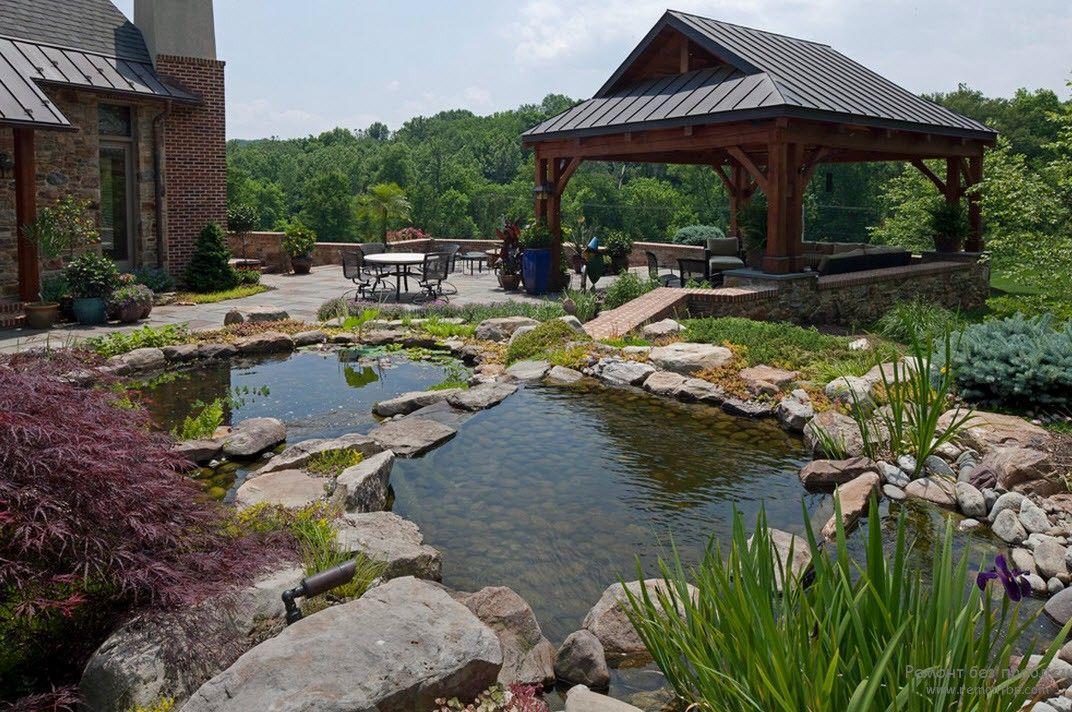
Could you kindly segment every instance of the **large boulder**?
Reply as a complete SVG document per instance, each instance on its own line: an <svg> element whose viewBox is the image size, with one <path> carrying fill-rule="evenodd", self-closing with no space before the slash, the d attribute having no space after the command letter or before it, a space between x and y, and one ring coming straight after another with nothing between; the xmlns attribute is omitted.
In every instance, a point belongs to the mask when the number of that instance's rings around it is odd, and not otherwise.
<svg viewBox="0 0 1072 712"><path fill-rule="evenodd" d="M708 381L699 378L687 377L678 390L677 397L682 400L702 403L714 406L719 406L726 400L727 395L721 387Z"/></svg>
<svg viewBox="0 0 1072 712"><path fill-rule="evenodd" d="M641 329L642 335L648 339L657 339L672 336L684 331L685 327L679 322L671 318L667 318L660 321L647 324Z"/></svg>
<svg viewBox="0 0 1072 712"><path fill-rule="evenodd" d="M944 508L955 510L957 505L957 493L954 481L947 479L933 476L920 478L912 481L905 487L905 491L908 496L925 500Z"/></svg>
<svg viewBox="0 0 1072 712"><path fill-rule="evenodd" d="M968 424L957 433L955 440L965 446L985 454L996 448L1009 447L1023 448L1035 450L1045 450L1052 441L1052 435L1044 429L1020 417L983 411L974 411ZM964 411L950 410L939 417L938 428L943 431L948 428L954 417L963 418Z"/></svg>
<svg viewBox="0 0 1072 712"><path fill-rule="evenodd" d="M329 479L312 476L303 470L280 470L261 476L246 480L238 489L235 495L235 505L239 510L259 504L276 505L291 509L300 509L326 498L326 487L329 483Z"/></svg>
<svg viewBox="0 0 1072 712"><path fill-rule="evenodd" d="M509 587L484 587L475 593L459 594L458 599L496 633L502 648L503 660L498 681L507 686L514 683L545 685L553 684L555 677L553 660L554 650L550 643L543 635L536 617L528 603Z"/></svg>
<svg viewBox="0 0 1072 712"><path fill-rule="evenodd" d="M361 710L384 712L408 712L434 709L436 698L470 700L495 682L502 664L501 646L495 634L468 609L437 586L406 576L373 588L355 601L329 608L294 623L278 635L244 654L229 668L200 687L183 708L184 712L248 712L252 710L272 710L276 712L354 712Z"/></svg>
<svg viewBox="0 0 1072 712"><path fill-rule="evenodd" d="M566 695L565 712L642 712L638 707L608 696L594 692L585 685L579 684L570 688Z"/></svg>
<svg viewBox="0 0 1072 712"><path fill-rule="evenodd" d="M449 389L407 392L392 398L378 402L373 407L373 412L377 415L383 417L389 417L408 414L421 408L446 400L451 395L460 391L457 387Z"/></svg>
<svg viewBox="0 0 1072 712"><path fill-rule="evenodd" d="M290 336L280 332L269 331L238 339L233 344L239 354L248 355L274 353L293 351L294 343Z"/></svg>
<svg viewBox="0 0 1072 712"><path fill-rule="evenodd" d="M627 602L625 587L619 582L607 587L598 601L588 612L582 622L582 627L593 633L603 646L608 663L613 667L627 662L644 662L650 658L639 636L625 613L624 606ZM641 596L641 586L647 588L650 596L655 597L659 591L667 591L667 583L662 579L653 578L642 581L633 581L626 584L630 592L636 597ZM690 596L695 597L697 592L694 586L688 585Z"/></svg>
<svg viewBox="0 0 1072 712"><path fill-rule="evenodd" d="M584 379L584 375L581 372L571 368L555 365L548 372L546 376L549 381L569 385L574 384Z"/></svg>
<svg viewBox="0 0 1072 712"><path fill-rule="evenodd" d="M308 330L294 334L292 338L293 342L296 347L309 346L317 344L322 344L326 342L328 337L325 332L318 330Z"/></svg>
<svg viewBox="0 0 1072 712"><path fill-rule="evenodd" d="M506 374L510 377L522 381L530 381L542 379L551 369L551 364L546 361L540 360L524 360L513 363L506 370Z"/></svg>
<svg viewBox="0 0 1072 712"><path fill-rule="evenodd" d="M710 369L720 368L732 362L733 354L728 348L709 344L682 342L654 348L648 354L649 359L654 365L663 370L673 371L685 375L691 375Z"/></svg>
<svg viewBox="0 0 1072 712"><path fill-rule="evenodd" d="M463 389L449 395L447 402L454 407L469 411L474 411L486 409L495 406L517 391L517 386L510 383L500 383L496 382L479 385L469 389Z"/></svg>
<svg viewBox="0 0 1072 712"><path fill-rule="evenodd" d="M773 554L782 563L782 568L774 570L776 589L781 592L783 584L783 571L797 577L802 577L808 572L812 564L812 552L807 540L785 531L773 528L767 528ZM754 537L750 537L748 543L752 544Z"/></svg>
<svg viewBox="0 0 1072 712"><path fill-rule="evenodd" d="M486 319L477 326L474 335L476 339L499 342L507 341L520 326L530 326L534 327L538 325L539 321L526 317L516 316Z"/></svg>
<svg viewBox="0 0 1072 712"><path fill-rule="evenodd" d="M1011 447L993 447L984 456L972 474L978 476L981 471L988 471L993 473L996 484L1002 489L1029 492L1034 491L1037 486L1031 484L1039 480L1056 482L1055 467L1052 457L1049 453L1041 450L1015 446ZM1041 494L1051 494L1054 492L1045 492Z"/></svg>
<svg viewBox="0 0 1072 712"><path fill-rule="evenodd" d="M172 698L181 703L204 682L228 667L243 653L284 628L284 610L281 600L282 592L297 585L305 573L303 567L291 562L283 562L276 569L259 577L250 585L214 596L179 614L144 615L127 623L110 635L93 654L86 665L79 685L85 708L91 710L128 710L138 706L148 707L163 698Z"/></svg>
<svg viewBox="0 0 1072 712"><path fill-rule="evenodd" d="M805 427L803 432L805 443L811 452L818 453L822 450L822 441L818 433L823 432L843 448L847 456L854 457L863 455L865 450L862 437L855 421L850 417L834 410L828 410L816 414Z"/></svg>
<svg viewBox="0 0 1072 712"><path fill-rule="evenodd" d="M153 347L144 347L132 350L126 353L113 356L107 360L106 365L112 372L118 375L124 375L136 373L143 373L163 369L167 364L167 360L162 349Z"/></svg>
<svg viewBox="0 0 1072 712"><path fill-rule="evenodd" d="M646 363L615 357L611 357L600 360L596 367L599 377L606 382L618 386L640 386L656 369Z"/></svg>
<svg viewBox="0 0 1072 712"><path fill-rule="evenodd" d="M347 512L367 512L380 511L386 508L388 499L389 480L395 458L394 452L387 450L365 458L357 464L343 470L335 480L334 498L341 503Z"/></svg>
<svg viewBox="0 0 1072 712"><path fill-rule="evenodd" d="M229 435L223 440L223 453L228 456L242 458L250 458L286 440L286 428L282 421L275 418L260 417L242 420L232 428Z"/></svg>
<svg viewBox="0 0 1072 712"><path fill-rule="evenodd" d="M775 416L781 425L787 430L791 432L801 433L815 414L814 409L810 402L792 396L788 396L781 399L775 410Z"/></svg>
<svg viewBox="0 0 1072 712"><path fill-rule="evenodd" d="M865 378L850 376L840 376L827 384L824 390L826 396L833 401L837 401L851 405L858 403L862 407L870 407L874 404L870 394L874 383Z"/></svg>
<svg viewBox="0 0 1072 712"><path fill-rule="evenodd" d="M657 395L672 398L677 398L680 391L684 385L685 377L679 374L668 371L653 371L643 382L643 388L648 391Z"/></svg>
<svg viewBox="0 0 1072 712"><path fill-rule="evenodd" d="M214 439L193 439L179 442L174 445L172 450L185 458L192 463L206 463L218 457L222 451L222 443Z"/></svg>
<svg viewBox="0 0 1072 712"><path fill-rule="evenodd" d="M425 543L419 527L414 523L390 512L379 511L375 512L345 514L335 522L336 540L341 550L350 554L361 554L374 561L384 563L387 567L383 575L387 579L409 576L437 581L441 579L442 566L440 552Z"/></svg>
<svg viewBox="0 0 1072 712"><path fill-rule="evenodd" d="M882 480L876 472L865 472L849 482L838 486L834 494L834 499L840 504L843 526L847 530L851 529L862 516L867 513L871 496L878 491ZM822 535L827 539L833 541L836 535L837 521L836 513L827 521L822 530Z"/></svg>
<svg viewBox="0 0 1072 712"><path fill-rule="evenodd" d="M756 366L745 368L739 372L738 377L743 381L750 392L754 394L773 394L786 389L790 385L800 376L799 372L785 370L761 364Z"/></svg>
<svg viewBox="0 0 1072 712"><path fill-rule="evenodd" d="M369 436L358 433L350 433L337 438L325 439L309 439L288 447L249 476L254 477L284 469L299 469L306 465L313 456L319 453L341 450L354 450L367 457L383 451L383 447Z"/></svg>
<svg viewBox="0 0 1072 712"><path fill-rule="evenodd" d="M416 457L442 444L456 435L457 429L432 420L411 416L403 419L389 421L372 430L369 435L384 448L393 451L397 456L405 458Z"/></svg>
<svg viewBox="0 0 1072 712"><path fill-rule="evenodd" d="M841 460L819 459L807 463L799 472L799 478L806 489L814 491L828 491L839 485L846 484L865 472L878 472L878 464L867 457L862 456Z"/></svg>
<svg viewBox="0 0 1072 712"><path fill-rule="evenodd" d="M279 321L289 319L289 314L284 308L258 305L242 308L233 308L224 315L224 325L247 323L257 323Z"/></svg>
<svg viewBox="0 0 1072 712"><path fill-rule="evenodd" d="M603 647L598 638L586 628L570 633L556 653L554 664L554 671L557 678L569 684L579 684L598 689L605 689L609 686L610 675Z"/></svg>

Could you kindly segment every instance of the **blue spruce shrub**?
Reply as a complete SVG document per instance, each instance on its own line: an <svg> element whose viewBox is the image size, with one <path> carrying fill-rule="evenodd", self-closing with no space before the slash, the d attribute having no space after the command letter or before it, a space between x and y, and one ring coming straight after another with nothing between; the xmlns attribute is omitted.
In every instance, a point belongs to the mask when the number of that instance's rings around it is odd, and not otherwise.
<svg viewBox="0 0 1072 712"><path fill-rule="evenodd" d="M682 244L700 246L706 246L706 239L713 239L724 238L725 234L723 230L717 226L703 225L691 225L680 228L674 235L672 241L677 244Z"/></svg>
<svg viewBox="0 0 1072 712"><path fill-rule="evenodd" d="M962 332L953 357L958 391L965 400L987 406L1012 408L1041 407L1045 409L1072 407L1072 321L1059 326L1050 314L1028 319L1018 314L1012 317L971 325Z"/></svg>

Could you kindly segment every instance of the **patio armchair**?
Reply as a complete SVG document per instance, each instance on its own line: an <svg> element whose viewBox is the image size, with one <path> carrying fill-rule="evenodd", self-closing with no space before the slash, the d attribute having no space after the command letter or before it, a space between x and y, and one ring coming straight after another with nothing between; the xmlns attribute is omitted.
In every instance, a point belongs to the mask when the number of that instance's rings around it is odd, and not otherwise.
<svg viewBox="0 0 1072 712"><path fill-rule="evenodd" d="M645 251L649 278L663 286L668 286L673 282L679 282L678 278L672 273L660 273L659 268L658 259L654 252L649 251Z"/></svg>
<svg viewBox="0 0 1072 712"><path fill-rule="evenodd" d="M364 265L364 254L358 249L344 249L339 251L341 254L344 277L354 283L357 292L361 299L366 299L366 290L372 289L372 292L382 279L370 273Z"/></svg>
<svg viewBox="0 0 1072 712"><path fill-rule="evenodd" d="M738 239L734 237L726 238L707 238L704 254L706 266L705 277L710 284L715 285L716 278L720 283L723 271L742 268L746 265L741 257Z"/></svg>
<svg viewBox="0 0 1072 712"><path fill-rule="evenodd" d="M458 254L462 247L455 243L448 243L440 245L435 245L435 252L449 255L449 272L452 273L456 270L456 263ZM446 294L457 294L457 287L448 280L444 280L442 291Z"/></svg>
<svg viewBox="0 0 1072 712"><path fill-rule="evenodd" d="M421 298L431 300L443 295L442 285L448 279L451 260L451 254L444 252L425 253L418 281L418 284L422 290Z"/></svg>

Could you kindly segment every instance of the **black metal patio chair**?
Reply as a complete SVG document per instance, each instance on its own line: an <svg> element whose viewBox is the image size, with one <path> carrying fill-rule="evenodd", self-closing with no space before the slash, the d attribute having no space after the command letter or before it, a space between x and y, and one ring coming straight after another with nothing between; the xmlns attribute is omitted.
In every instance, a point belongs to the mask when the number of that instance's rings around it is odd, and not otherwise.
<svg viewBox="0 0 1072 712"><path fill-rule="evenodd" d="M433 300L444 295L442 286L449 276L449 271L451 260L451 254L443 252L434 252L425 254L418 283L422 291L417 300Z"/></svg>
<svg viewBox="0 0 1072 712"><path fill-rule="evenodd" d="M650 279L657 282L662 286L669 286L673 283L679 283L678 277L672 273L660 273L657 256L651 251L645 251L647 261L648 275Z"/></svg>
<svg viewBox="0 0 1072 712"><path fill-rule="evenodd" d="M379 269L373 269L364 262L364 252L360 249L344 249L340 251L342 259L344 277L355 284L357 294L363 299L368 298L370 293L375 294L379 289L382 283L386 282L389 275L381 273Z"/></svg>
<svg viewBox="0 0 1072 712"><path fill-rule="evenodd" d="M435 246L435 252L449 255L449 264L448 273L454 273L458 256L461 246L455 243L437 244ZM447 279L445 279L441 288L442 293L452 295L457 293L459 289Z"/></svg>

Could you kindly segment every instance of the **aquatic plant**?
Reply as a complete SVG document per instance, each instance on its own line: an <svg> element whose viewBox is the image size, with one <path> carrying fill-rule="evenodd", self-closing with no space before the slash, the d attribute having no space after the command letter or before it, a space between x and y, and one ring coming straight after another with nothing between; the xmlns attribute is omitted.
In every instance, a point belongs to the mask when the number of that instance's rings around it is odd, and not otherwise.
<svg viewBox="0 0 1072 712"><path fill-rule="evenodd" d="M587 340L586 336L578 333L568 324L560 320L552 320L539 325L532 329L513 338L507 349L506 359L508 363L520 360L535 358L545 356L547 352L570 341Z"/></svg>
<svg viewBox="0 0 1072 712"><path fill-rule="evenodd" d="M457 324L445 321L438 316L432 316L420 323L420 329L433 336L444 339L460 337L465 338L472 338L475 332L475 325L466 323L461 324Z"/></svg>
<svg viewBox="0 0 1072 712"><path fill-rule="evenodd" d="M3 531L0 546L0 696L31 690L40 682L69 680L118 619L138 607L191 605L232 582L243 582L281 553L249 541L234 541L226 532L227 510L203 496L197 484L183 474L190 465L172 451L169 437L152 431L147 413L140 408L122 410L112 406L118 395L107 389L83 389L57 378L64 360L10 358L0 368L0 462L4 462L0 490Z"/></svg>
<svg viewBox="0 0 1072 712"><path fill-rule="evenodd" d="M223 424L226 398L217 398L207 403L200 400L194 402L191 407L191 411L197 411L185 417L181 424L172 429L171 434L174 439L178 441L211 438L217 429Z"/></svg>
<svg viewBox="0 0 1072 712"><path fill-rule="evenodd" d="M998 580L1002 586L1006 596L1010 601L1017 602L1031 594L1031 587L1025 572L1015 569L1010 570L1004 556L999 554L995 559L995 566L987 570L978 572L976 582L979 589L985 591L989 581Z"/></svg>
<svg viewBox="0 0 1072 712"><path fill-rule="evenodd" d="M876 330L884 337L909 345L914 341L937 337L944 333L962 328L966 322L960 313L945 308L931 301L916 298L895 303L875 324Z"/></svg>
<svg viewBox="0 0 1072 712"><path fill-rule="evenodd" d="M665 587L655 593L642 586L639 595L628 590L625 611L654 660L683 704L702 711L748 711L937 710L983 710L1009 712L1021 709L1037 679L1027 662L1034 643L1026 642L1035 614L1023 614L1004 597L998 605L969 581L967 553L954 559L952 523L947 522L943 539L934 552L928 576L910 564L913 552L907 541L905 515L898 518L893 551L886 553L877 502L871 501L863 563L849 560L839 505L835 554L820 551L805 510L806 543L814 566L808 580L785 570L782 557L775 553L762 512L751 540L747 536L740 514L736 512L728 552L713 541L698 567L688 570L676 554L659 564ZM1056 653L1072 624L1067 624L1044 653L1038 669L1044 669ZM1024 656L1014 665L1013 654Z"/></svg>

